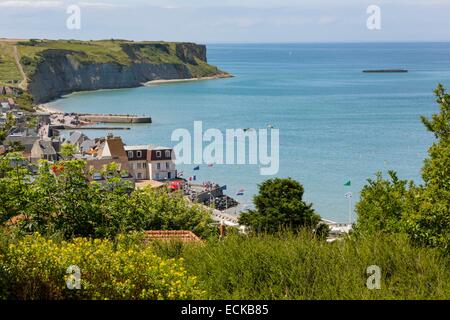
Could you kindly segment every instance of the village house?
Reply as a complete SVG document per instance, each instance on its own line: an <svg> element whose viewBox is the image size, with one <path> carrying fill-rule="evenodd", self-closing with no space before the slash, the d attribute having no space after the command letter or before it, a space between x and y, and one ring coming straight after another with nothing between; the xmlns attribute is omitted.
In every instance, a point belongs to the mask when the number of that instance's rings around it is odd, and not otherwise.
<svg viewBox="0 0 450 320"><path fill-rule="evenodd" d="M86 139L83 143L81 143L79 150L81 153L82 154L89 154L93 153L94 147L95 149L96 144L95 140Z"/></svg>
<svg viewBox="0 0 450 320"><path fill-rule="evenodd" d="M96 146L92 150L92 154L86 158L87 162L87 170L89 174L88 179L91 181L96 181L102 183L106 181L103 172L108 165L113 163L117 164L117 172L122 180L131 182L134 188L134 179L127 157L122 139L109 134L106 138L97 140Z"/></svg>
<svg viewBox="0 0 450 320"><path fill-rule="evenodd" d="M79 150L81 149L81 146L84 141L89 140L89 138L81 132L79 131L73 131L75 132L71 132L69 137L66 139L64 143L66 143L70 144L74 146Z"/></svg>
<svg viewBox="0 0 450 320"><path fill-rule="evenodd" d="M151 176L148 167L148 151L151 146L125 146L125 150L127 154L127 157L130 164L130 167L134 175L137 180L150 180Z"/></svg>
<svg viewBox="0 0 450 320"><path fill-rule="evenodd" d="M135 176L139 180L150 180L163 181L175 179L177 178L177 173L174 160L175 160L173 151L171 148L163 147L157 147L149 145L143 146L125 146L125 150L127 153L128 161L130 162L130 166Z"/></svg>
<svg viewBox="0 0 450 320"><path fill-rule="evenodd" d="M41 160L46 160L52 162L59 161L60 144L60 140L37 140L34 144L31 150L31 154L30 158L31 162L35 163Z"/></svg>
<svg viewBox="0 0 450 320"><path fill-rule="evenodd" d="M150 163L149 168L150 176L152 180L169 180L177 178L177 173L175 163L174 151L170 148L162 147L151 148L149 156Z"/></svg>
<svg viewBox="0 0 450 320"><path fill-rule="evenodd" d="M23 156L27 158L31 156L31 151L36 141L40 140L37 130L28 128L14 128L6 138L5 140L5 144L11 143L9 144L17 143L24 147L24 149L22 152Z"/></svg>

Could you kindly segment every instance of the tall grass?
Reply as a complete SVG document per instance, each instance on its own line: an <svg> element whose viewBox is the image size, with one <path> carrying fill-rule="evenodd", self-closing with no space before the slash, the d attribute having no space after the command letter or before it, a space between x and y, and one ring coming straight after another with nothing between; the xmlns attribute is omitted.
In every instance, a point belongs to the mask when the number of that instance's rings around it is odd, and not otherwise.
<svg viewBox="0 0 450 320"><path fill-rule="evenodd" d="M331 244L320 241L305 233L299 235L287 234L275 236L265 235L248 237L232 236L220 242L211 240L203 245L186 245L181 251L179 246L170 245L173 249L159 245L153 248L161 255L176 256L181 253L185 260L188 272L198 277L202 289L206 291L209 299L449 299L450 291L449 259L435 250L412 247L406 238L398 235L393 237L379 236L355 239L350 238ZM381 289L369 290L366 285L368 277L367 268L373 264L381 268Z"/></svg>
<svg viewBox="0 0 450 320"><path fill-rule="evenodd" d="M167 273L184 279L196 279L194 288L188 298L195 299L320 299L448 299L450 295L450 257L435 249L414 247L401 235L390 236L380 235L363 238L352 237L330 244L315 238L309 233L304 232L297 235L288 233L273 235L246 236L230 235L223 240L211 239L199 244L183 244L179 242L153 242L146 245L140 237L124 237L113 242L105 241L76 240L72 243L54 239L31 236L25 238L9 233L0 236L0 298L16 297L35 299L68 297L86 299L103 297L116 298L147 299L156 297L136 293L135 288L148 289L170 283L161 281L160 274L165 279ZM82 271L83 289L80 295L71 296L64 292L66 267L71 264L79 265ZM381 268L381 289L367 289L367 267L375 265ZM184 288L179 296L167 295L160 298L186 298L186 292ZM172 273L171 268L185 267L182 272ZM133 284L130 288L126 287L126 292L121 289L124 284ZM193 282L188 280L186 287L190 288ZM155 274L155 265L159 271Z"/></svg>

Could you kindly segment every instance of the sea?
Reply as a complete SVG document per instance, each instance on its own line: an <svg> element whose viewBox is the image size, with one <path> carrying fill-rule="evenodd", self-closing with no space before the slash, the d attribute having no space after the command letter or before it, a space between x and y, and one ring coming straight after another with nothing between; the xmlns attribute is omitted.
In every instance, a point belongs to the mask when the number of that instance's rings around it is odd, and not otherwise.
<svg viewBox="0 0 450 320"><path fill-rule="evenodd" d="M153 124L116 125L130 127L132 130L84 130L91 138L104 136L109 132L122 137L126 144L133 145L153 144L172 147L178 143L170 140L175 129L187 129L193 133L194 121L202 121L203 129L216 128L225 133L225 129L246 128L264 129L270 126L279 130L279 172L272 176L261 176L260 165L201 165L198 171L193 170L196 165L179 165L178 170L183 172L185 178L196 176L196 182L212 181L227 187L225 193L241 202L240 210L253 208L252 198L258 191L258 185L268 179L276 177L292 177L304 186L304 199L324 218L339 222L357 219L354 209L364 185L379 171L386 175L389 170L395 170L400 178L421 182L421 167L434 138L420 122L420 115L428 116L439 110L432 92L440 82L450 88L450 43L359 43L309 44L208 44L208 62L232 74L233 78L156 85L138 88L75 93L53 102L49 105L66 112L110 113L145 115L152 116ZM362 73L367 69L407 69L409 73ZM238 191L244 191L243 195L237 196ZM353 197L344 196L351 191ZM352 186L344 186L350 180Z"/></svg>

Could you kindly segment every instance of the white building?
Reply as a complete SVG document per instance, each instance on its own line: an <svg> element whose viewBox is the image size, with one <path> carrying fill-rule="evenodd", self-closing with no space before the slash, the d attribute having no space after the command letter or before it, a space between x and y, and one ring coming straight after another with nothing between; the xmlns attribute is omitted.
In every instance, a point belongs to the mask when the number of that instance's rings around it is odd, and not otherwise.
<svg viewBox="0 0 450 320"><path fill-rule="evenodd" d="M140 146L125 146L125 150L127 154L131 169L134 173L135 178L139 180L153 180L162 181L176 179L177 175L176 166L174 161L175 159L173 151L171 148L161 147L157 147L150 145L144 145Z"/></svg>

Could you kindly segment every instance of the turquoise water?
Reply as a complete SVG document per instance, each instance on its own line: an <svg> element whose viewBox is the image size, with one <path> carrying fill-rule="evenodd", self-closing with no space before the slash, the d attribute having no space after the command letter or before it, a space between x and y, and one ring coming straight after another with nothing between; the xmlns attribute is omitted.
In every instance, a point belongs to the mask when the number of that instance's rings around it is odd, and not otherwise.
<svg viewBox="0 0 450 320"><path fill-rule="evenodd" d="M52 105L65 111L112 113L129 113L150 115L155 123L134 125L130 131L115 131L129 144L157 144L174 146L169 137L175 128L193 129L193 121L202 120L204 128L265 128L270 123L280 130L280 170L277 176L295 178L305 186L305 197L323 217L339 221L348 221L348 203L343 194L352 190L356 201L364 183L378 171L396 170L401 178L420 180L420 167L433 138L420 123L419 115L429 115L438 110L432 92L439 81L450 87L450 44L439 43L404 44L336 44L208 45L208 61L235 75L229 79L162 85L132 89L104 91L75 94L57 101ZM246 191L240 202L250 205L252 196L257 190L257 184L268 178L259 174L259 165L221 165L209 168L204 164L196 174L200 181L215 181L228 186L228 194L232 196L243 187ZM362 69L380 69L403 68L411 72L403 74L363 74ZM193 175L192 166L180 166L186 176ZM107 134L98 130L86 132L93 137ZM349 180L353 181L350 188L342 185Z"/></svg>

